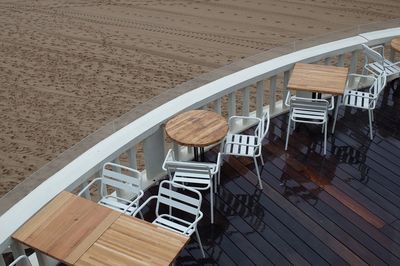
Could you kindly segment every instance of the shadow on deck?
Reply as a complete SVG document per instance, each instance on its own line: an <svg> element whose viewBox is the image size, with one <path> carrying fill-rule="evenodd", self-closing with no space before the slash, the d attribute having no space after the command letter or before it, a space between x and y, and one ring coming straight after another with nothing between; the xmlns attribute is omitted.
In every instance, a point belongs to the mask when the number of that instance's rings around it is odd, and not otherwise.
<svg viewBox="0 0 400 266"><path fill-rule="evenodd" d="M374 138L371 142L368 136L368 113L341 107L336 132L328 137L327 156L322 155L323 136L319 128L309 125L299 125L291 137L288 152L283 151L287 124L287 115L280 116L271 120L271 126L265 142L263 152L266 163L262 170L263 190L258 190L257 179L252 159L227 157L221 171L221 185L217 194L215 207L216 221L214 225L210 225L209 210L209 195L205 194L202 210L205 215L198 228L207 256L204 260L197 243L193 238L186 248L177 259L176 265L216 264L221 265L268 265L272 264L285 265L293 264L334 265L352 264L357 265L371 264L375 265L388 264L400 266L400 96L389 84L375 112ZM211 151L206 154L207 160L214 161L217 151Z"/></svg>

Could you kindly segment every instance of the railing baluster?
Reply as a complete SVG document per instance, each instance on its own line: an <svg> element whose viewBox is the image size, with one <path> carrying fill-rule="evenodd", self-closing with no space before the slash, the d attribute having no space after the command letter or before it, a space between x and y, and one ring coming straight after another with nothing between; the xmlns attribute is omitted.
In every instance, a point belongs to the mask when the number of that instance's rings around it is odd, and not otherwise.
<svg viewBox="0 0 400 266"><path fill-rule="evenodd" d="M270 114L273 114L275 112L276 102L276 80L277 78L278 77L274 76L270 78L269 99L269 110Z"/></svg>
<svg viewBox="0 0 400 266"><path fill-rule="evenodd" d="M395 60L395 54L396 52L391 46L390 51L390 61L394 62Z"/></svg>
<svg viewBox="0 0 400 266"><path fill-rule="evenodd" d="M249 116L250 110L250 87L246 87L243 89L242 90L243 103L242 110L242 115L245 116Z"/></svg>
<svg viewBox="0 0 400 266"><path fill-rule="evenodd" d="M137 162L136 151L136 147L134 146L127 151L128 159L128 165L130 168L137 169Z"/></svg>
<svg viewBox="0 0 400 266"><path fill-rule="evenodd" d="M221 114L221 98L220 98L215 101L214 102L214 109L216 113Z"/></svg>
<svg viewBox="0 0 400 266"><path fill-rule="evenodd" d="M351 61L349 73L356 73L357 69L358 57L359 51L357 50L353 51L352 50L351 57Z"/></svg>
<svg viewBox="0 0 400 266"><path fill-rule="evenodd" d="M175 157L176 160L180 160L180 148L179 143L178 145L175 141L173 144L173 148ZM189 153L189 150L188 151Z"/></svg>
<svg viewBox="0 0 400 266"><path fill-rule="evenodd" d="M162 164L164 160L165 152L165 144L164 139L165 139L163 127L160 126L157 131L150 136L145 139L143 144L144 156L145 166L147 177L146 181L152 183L152 180L159 177L163 172L162 168Z"/></svg>
<svg viewBox="0 0 400 266"><path fill-rule="evenodd" d="M4 259L2 254L0 254L0 266L6 266Z"/></svg>
<svg viewBox="0 0 400 266"><path fill-rule="evenodd" d="M117 158L113 160L113 163L121 165L121 163L119 157L119 155ZM121 172L121 169L114 167L113 166L113 171L120 172Z"/></svg>
<svg viewBox="0 0 400 266"><path fill-rule="evenodd" d="M288 89L287 87L289 80L290 75L290 71L285 71L284 73L283 84L284 88L283 86L283 100L284 102L286 98L288 93ZM283 105L282 106L284 108L288 108Z"/></svg>
<svg viewBox="0 0 400 266"><path fill-rule="evenodd" d="M338 57L338 61L337 66L342 67L344 66L344 54L340 54Z"/></svg>
<svg viewBox="0 0 400 266"><path fill-rule="evenodd" d="M228 94L228 117L230 117L236 115L236 96L235 92Z"/></svg>
<svg viewBox="0 0 400 266"><path fill-rule="evenodd" d="M263 111L264 99L263 101L264 91L264 81L258 81L256 85L256 116L260 118L262 117Z"/></svg>
<svg viewBox="0 0 400 266"><path fill-rule="evenodd" d="M22 255L26 255L25 252L24 248L23 248L22 244L14 240L11 240L10 246L14 259ZM19 266L27 266L27 264L25 260L23 260L19 262L16 264Z"/></svg>

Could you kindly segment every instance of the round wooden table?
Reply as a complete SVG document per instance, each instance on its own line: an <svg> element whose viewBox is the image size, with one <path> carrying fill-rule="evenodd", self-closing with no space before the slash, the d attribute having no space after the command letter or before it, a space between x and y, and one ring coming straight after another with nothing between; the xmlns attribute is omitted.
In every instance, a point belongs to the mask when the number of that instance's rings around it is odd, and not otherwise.
<svg viewBox="0 0 400 266"><path fill-rule="evenodd" d="M391 44L391 48L397 51L398 52L400 52L400 37L399 37L392 39Z"/></svg>
<svg viewBox="0 0 400 266"><path fill-rule="evenodd" d="M168 121L165 128L167 136L180 145L192 147L194 148L194 152L195 160L204 160L204 147L217 143L225 137L228 131L228 125L226 119L220 115L214 112L203 110L192 110L180 114ZM198 150L197 148L200 148L200 155Z"/></svg>

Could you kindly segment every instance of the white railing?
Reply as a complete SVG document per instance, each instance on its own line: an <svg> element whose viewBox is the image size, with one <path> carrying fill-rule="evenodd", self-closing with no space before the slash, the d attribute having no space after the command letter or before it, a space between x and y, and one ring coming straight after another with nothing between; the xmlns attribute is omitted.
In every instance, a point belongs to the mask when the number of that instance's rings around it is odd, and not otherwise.
<svg viewBox="0 0 400 266"><path fill-rule="evenodd" d="M217 112L230 116L236 114L240 108L242 114L260 116L264 108L269 108L272 117L280 114L286 111L281 100L287 92L286 86L289 78L290 72L296 62L312 63L317 62L324 62L331 65L334 60L336 65L348 65L351 72L355 72L359 63L358 55L362 44L372 45L380 43L386 43L395 36L400 35L400 26L392 28L359 34L318 45L282 55L251 66L220 78L181 95L167 102L145 114L91 147L46 180L13 206L0 217L0 253L6 252L10 246L15 254L23 253L22 249L12 242L10 236L16 230L43 206L59 193L64 190L71 191L87 183L88 179L99 171L104 162L111 161L119 161L120 155L125 154L131 167L137 167L137 152L139 145L143 148L143 160L145 178L144 183L147 188L164 175L161 166L165 154L167 143L164 133L163 124L178 113L186 110L202 108L212 108ZM181 157L190 156L186 148L174 146ZM0 255L0 266L5 265ZM396 20L395 25L400 25Z"/></svg>

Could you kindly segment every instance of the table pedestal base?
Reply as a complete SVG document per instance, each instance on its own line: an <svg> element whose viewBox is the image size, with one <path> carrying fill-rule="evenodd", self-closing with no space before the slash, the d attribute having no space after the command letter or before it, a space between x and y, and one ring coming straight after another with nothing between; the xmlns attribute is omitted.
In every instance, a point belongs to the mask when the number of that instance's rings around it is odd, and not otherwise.
<svg viewBox="0 0 400 266"><path fill-rule="evenodd" d="M204 148L205 147L193 147L194 159L196 161L205 161Z"/></svg>

